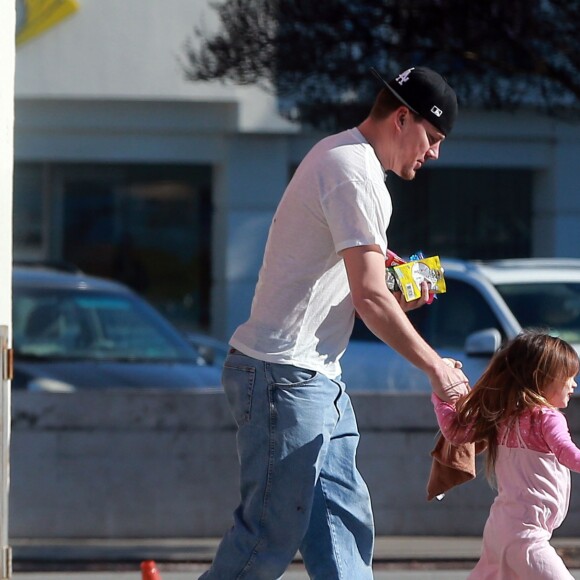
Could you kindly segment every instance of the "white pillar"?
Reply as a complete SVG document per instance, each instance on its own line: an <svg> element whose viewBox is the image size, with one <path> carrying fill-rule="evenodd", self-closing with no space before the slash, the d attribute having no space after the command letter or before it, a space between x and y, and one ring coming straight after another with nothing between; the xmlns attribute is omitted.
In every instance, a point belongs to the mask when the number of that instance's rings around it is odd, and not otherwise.
<svg viewBox="0 0 580 580"><path fill-rule="evenodd" d="M13 153L14 99L15 41L15 4L13 0L5 0L0 3L0 154L0 289L0 325L8 325L11 321L11 291L12 235L12 199Z"/></svg>
<svg viewBox="0 0 580 580"><path fill-rule="evenodd" d="M228 341L234 329L248 317L271 220L280 198L287 183L289 170L287 144L286 140L278 136L260 135L246 135L229 139L224 149L224 158L216 170L214 205L215 210L213 240L213 253L214 259L213 276L212 333Z"/></svg>
<svg viewBox="0 0 580 580"><path fill-rule="evenodd" d="M577 167L580 154L580 143L578 139L578 124L571 123L567 125L562 125L559 132L559 138L555 148L552 162L554 207L555 211L553 228L554 242L554 255L564 257L580 257L580 187L578 183Z"/></svg>
<svg viewBox="0 0 580 580"><path fill-rule="evenodd" d="M8 357L5 350L10 343L11 308L12 230L13 137L14 115L15 30L15 0L5 0L0 3L0 193L0 353L0 382L1 426L0 465L1 469L0 486L0 578L5 579L11 577L11 558L8 540L8 502L10 423L11 412L10 405L10 382L7 378Z"/></svg>

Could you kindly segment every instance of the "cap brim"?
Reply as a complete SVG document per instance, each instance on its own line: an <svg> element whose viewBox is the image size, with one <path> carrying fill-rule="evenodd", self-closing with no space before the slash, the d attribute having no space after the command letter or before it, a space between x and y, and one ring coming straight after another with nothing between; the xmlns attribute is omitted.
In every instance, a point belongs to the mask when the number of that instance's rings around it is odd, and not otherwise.
<svg viewBox="0 0 580 580"><path fill-rule="evenodd" d="M386 82L377 70L373 67L371 67L371 71L374 76L384 84L384 85L397 99L414 113L419 115L419 113Z"/></svg>

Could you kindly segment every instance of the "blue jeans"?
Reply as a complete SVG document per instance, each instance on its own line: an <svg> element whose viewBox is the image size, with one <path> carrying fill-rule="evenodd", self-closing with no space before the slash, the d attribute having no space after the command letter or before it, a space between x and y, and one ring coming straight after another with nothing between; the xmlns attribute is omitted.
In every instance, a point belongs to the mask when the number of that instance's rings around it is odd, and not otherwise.
<svg viewBox="0 0 580 580"><path fill-rule="evenodd" d="M225 361L222 380L231 410L238 427L237 445L240 462L241 503L234 513L234 524L221 541L212 566L200 579L207 580L273 580L280 578L299 550L310 578L320 580L372 580L372 558L374 539L374 528L368 489L356 467L355 459L359 436L354 412L343 383L306 369L260 361L234 351Z"/></svg>

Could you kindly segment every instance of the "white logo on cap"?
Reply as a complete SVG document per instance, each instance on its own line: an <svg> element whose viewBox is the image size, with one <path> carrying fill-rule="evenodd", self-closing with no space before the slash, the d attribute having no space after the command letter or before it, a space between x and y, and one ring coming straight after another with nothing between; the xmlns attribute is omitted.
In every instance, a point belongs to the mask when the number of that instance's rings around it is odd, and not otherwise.
<svg viewBox="0 0 580 580"><path fill-rule="evenodd" d="M399 75L395 80L398 84L402 86L403 84L409 80L410 74L413 69L414 71L414 68L410 68L400 74Z"/></svg>
<svg viewBox="0 0 580 580"><path fill-rule="evenodd" d="M438 117L441 117L443 113L443 112L441 109L434 105L431 109L431 113L432 113Z"/></svg>

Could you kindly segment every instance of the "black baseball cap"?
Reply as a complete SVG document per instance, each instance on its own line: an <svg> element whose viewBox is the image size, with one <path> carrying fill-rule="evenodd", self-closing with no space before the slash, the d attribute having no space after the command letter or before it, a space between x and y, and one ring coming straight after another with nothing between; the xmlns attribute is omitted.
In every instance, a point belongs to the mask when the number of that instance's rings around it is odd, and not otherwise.
<svg viewBox="0 0 580 580"><path fill-rule="evenodd" d="M454 91L440 74L426 67L412 67L402 72L390 81L386 82L375 69L371 67L371 72L407 107L428 121L446 136L450 133L456 118L458 110L457 98Z"/></svg>

